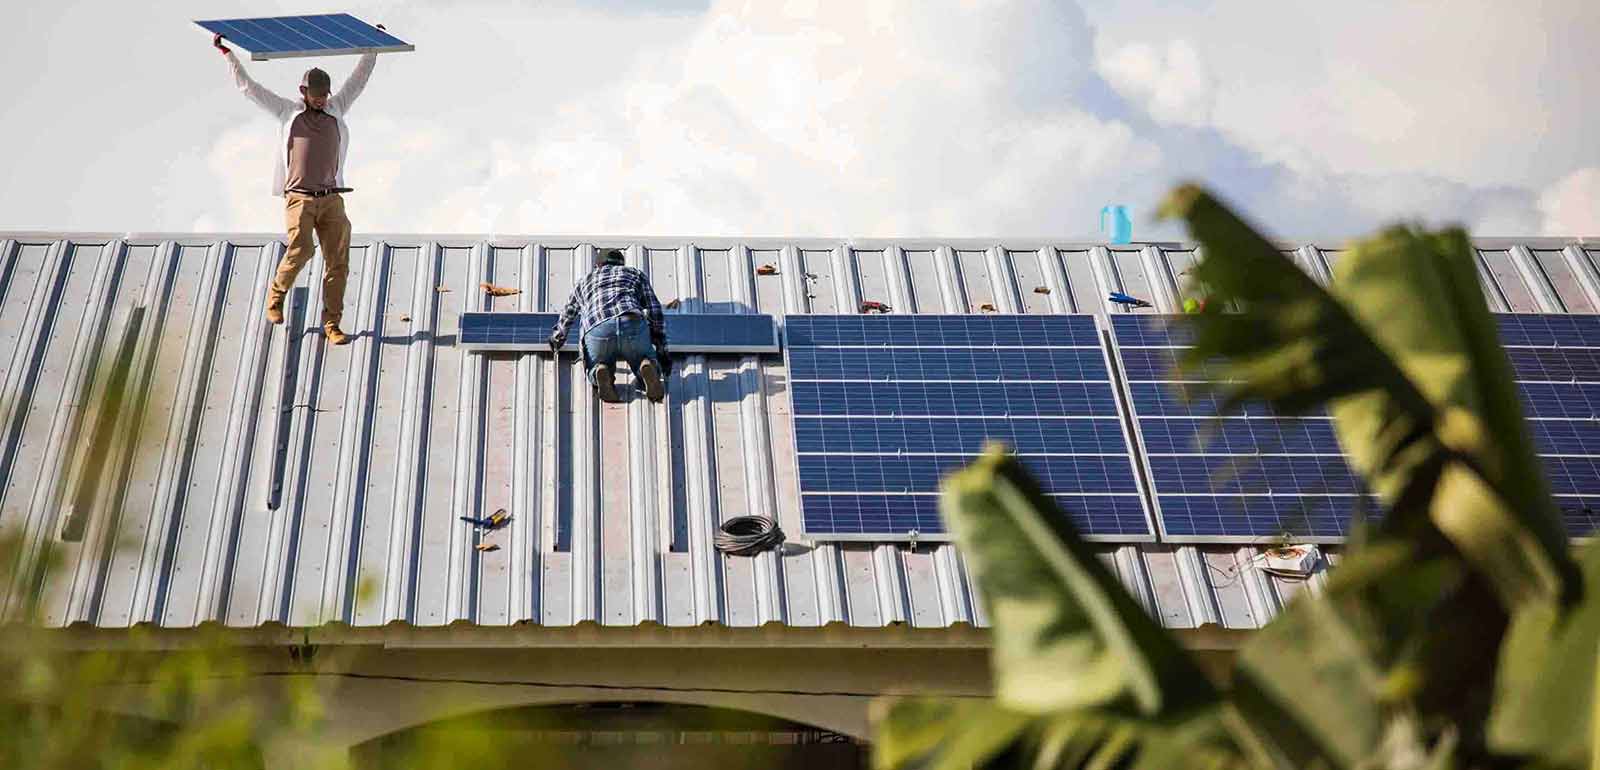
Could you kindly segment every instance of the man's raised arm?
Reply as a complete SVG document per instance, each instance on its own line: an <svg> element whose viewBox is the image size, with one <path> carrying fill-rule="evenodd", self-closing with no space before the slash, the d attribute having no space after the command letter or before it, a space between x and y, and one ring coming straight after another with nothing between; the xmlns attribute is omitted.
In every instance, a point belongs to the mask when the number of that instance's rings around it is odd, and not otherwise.
<svg viewBox="0 0 1600 770"><path fill-rule="evenodd" d="M219 34L214 37L213 44L227 60L237 87L249 100L276 117L282 118L296 110L296 102L273 93L250 77L241 63L228 47L222 44L223 36Z"/></svg>
<svg viewBox="0 0 1600 770"><path fill-rule="evenodd" d="M369 52L362 55L357 65L347 79L341 86L340 90L329 99L329 104L337 114L347 113L356 99L364 90L374 68L377 54Z"/></svg>

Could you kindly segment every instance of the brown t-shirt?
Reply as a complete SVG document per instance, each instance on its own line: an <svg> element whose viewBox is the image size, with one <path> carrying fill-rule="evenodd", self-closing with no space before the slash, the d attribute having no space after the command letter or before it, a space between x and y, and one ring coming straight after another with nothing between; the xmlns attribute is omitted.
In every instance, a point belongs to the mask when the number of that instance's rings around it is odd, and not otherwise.
<svg viewBox="0 0 1600 770"><path fill-rule="evenodd" d="M340 136L336 118L324 112L307 108L294 118L291 124L288 138L286 190L303 190L320 191L337 186L337 168Z"/></svg>

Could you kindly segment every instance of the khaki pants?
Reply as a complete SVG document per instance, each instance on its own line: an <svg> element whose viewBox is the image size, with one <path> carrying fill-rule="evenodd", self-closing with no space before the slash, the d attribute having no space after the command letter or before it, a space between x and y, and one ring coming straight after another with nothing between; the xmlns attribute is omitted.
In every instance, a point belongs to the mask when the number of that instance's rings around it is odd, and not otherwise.
<svg viewBox="0 0 1600 770"><path fill-rule="evenodd" d="M337 325L341 319L348 272L348 253L352 227L345 213L342 195L332 194L319 198L292 192L285 194L288 247L269 288L268 305L281 310L284 298L313 253L313 232L320 244L324 263L322 323Z"/></svg>

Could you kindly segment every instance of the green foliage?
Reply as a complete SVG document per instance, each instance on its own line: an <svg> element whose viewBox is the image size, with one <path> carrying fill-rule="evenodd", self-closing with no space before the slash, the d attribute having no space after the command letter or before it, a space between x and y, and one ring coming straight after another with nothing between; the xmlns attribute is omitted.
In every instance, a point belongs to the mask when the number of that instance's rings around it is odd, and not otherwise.
<svg viewBox="0 0 1600 770"><path fill-rule="evenodd" d="M1043 713L1083 706L1096 706L1137 716L1172 715L1216 704L1217 693L1171 637L1134 602L1082 541L1071 536L1062 517L1045 514L1052 508L1027 474L997 450L992 450L971 467L952 476L945 488L945 514L963 546L963 554L976 579L990 591L989 609L995 624L996 695L1004 706L1027 713Z"/></svg>
<svg viewBox="0 0 1600 770"><path fill-rule="evenodd" d="M1191 186L1174 192L1162 212L1184 218L1208 255L1193 270L1193 278L1213 293L1208 312L1189 317L1198 338L1189 366L1222 362L1220 374L1233 380L1223 390L1230 401L1261 398L1288 413L1299 413L1326 403L1333 411L1342 444L1355 467L1392 509L1386 523L1393 528L1418 528L1414 516L1426 516L1479 569L1508 603L1570 596L1578 580L1521 413L1514 382L1478 284L1471 245L1459 230L1430 234L1394 227L1349 249L1339 263L1337 281L1326 291L1212 197ZM1244 307L1240 314L1219 311L1225 301Z"/></svg>
<svg viewBox="0 0 1600 770"><path fill-rule="evenodd" d="M1507 754L1537 756L1563 766L1579 767L1593 762L1600 733L1595 727L1594 701L1600 651L1600 602L1584 601L1569 612L1554 604L1530 607L1517 614L1501 650L1496 709L1489 724L1489 741L1494 748ZM1586 597L1600 596L1600 548L1586 547L1583 563Z"/></svg>
<svg viewBox="0 0 1600 770"><path fill-rule="evenodd" d="M901 703L880 712L879 768L938 766L946 758L986 767L1162 767L1391 768L1586 767L1600 751L1594 716L1600 617L1592 597L1600 588L1600 551L1589 555L1587 591L1572 559L1521 414L1513 379L1477 282L1471 247L1463 233L1390 228L1346 251L1333 289L1324 289L1206 192L1187 186L1176 191L1163 211L1185 219L1206 255L1192 272L1199 300L1181 321L1193 329L1197 345L1182 366L1203 370L1225 402L1264 400L1284 414L1328 407L1353 466L1386 503L1385 517L1352 545L1320 595L1300 598L1244 646L1224 690L1207 683L1176 643L1132 602L1011 457L996 449L944 482L944 512L976 576L995 626L995 703Z"/></svg>

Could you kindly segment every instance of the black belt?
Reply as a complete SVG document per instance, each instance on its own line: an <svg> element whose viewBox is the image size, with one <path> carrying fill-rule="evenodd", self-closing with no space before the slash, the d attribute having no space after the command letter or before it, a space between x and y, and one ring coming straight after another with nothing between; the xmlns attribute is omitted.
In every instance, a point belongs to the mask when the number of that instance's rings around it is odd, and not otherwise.
<svg viewBox="0 0 1600 770"><path fill-rule="evenodd" d="M329 195L352 191L352 188L331 188L323 190L317 191L312 191L300 189L291 189L286 192L304 195L315 198L325 197Z"/></svg>

